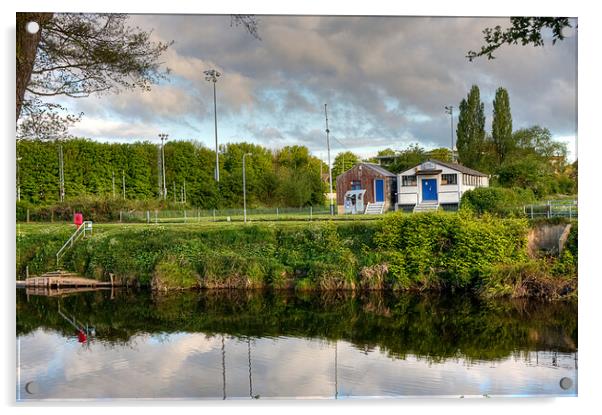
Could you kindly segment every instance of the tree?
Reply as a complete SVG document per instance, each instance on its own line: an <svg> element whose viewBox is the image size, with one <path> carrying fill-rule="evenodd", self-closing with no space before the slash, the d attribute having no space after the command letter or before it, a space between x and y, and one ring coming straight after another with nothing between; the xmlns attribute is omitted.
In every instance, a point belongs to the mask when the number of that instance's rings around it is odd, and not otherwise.
<svg viewBox="0 0 602 415"><path fill-rule="evenodd" d="M502 164L508 154L513 150L512 119L508 93L506 89L500 87L497 89L493 105L492 137L497 157L498 164Z"/></svg>
<svg viewBox="0 0 602 415"><path fill-rule="evenodd" d="M66 13L37 16L26 13L17 13L17 44L25 45L17 49L17 103L16 114L18 120L26 100L26 92L35 96L52 96L63 95L71 97L85 97L91 94L114 90L140 88L147 91L152 84L165 77L169 70L161 71L160 55L173 43L150 42L151 33L127 26L128 14L102 14ZM29 19L36 19L40 26L38 34L34 38L22 28Z"/></svg>
<svg viewBox="0 0 602 415"><path fill-rule="evenodd" d="M442 147L444 148L438 148L428 151L427 155L430 158L445 162L452 162L452 154L450 149L448 148Z"/></svg>
<svg viewBox="0 0 602 415"><path fill-rule="evenodd" d="M400 173L425 161L429 158L427 153L424 148L421 147L416 143L409 145L407 149L401 151L395 161L389 166L389 170L394 173Z"/></svg>
<svg viewBox="0 0 602 415"><path fill-rule="evenodd" d="M466 99L463 99L460 104L460 109L457 127L457 147L460 162L466 166L477 169L481 164L481 158L484 146L485 138L485 124L484 105L480 99L480 92L478 86L473 85Z"/></svg>
<svg viewBox="0 0 602 415"><path fill-rule="evenodd" d="M113 92L138 88L148 90L153 84L166 77L170 69L162 70L161 54L174 42L151 42L151 33L128 25L129 16L125 14L55 13L17 13L16 52L17 69L16 74L16 121L20 118L23 106L27 104L26 92L34 96L55 96L84 97L94 93ZM255 39L260 39L258 32L258 19L252 15L231 15L231 25L242 25ZM25 28L29 21L37 22L41 28L34 34L28 33Z"/></svg>
<svg viewBox="0 0 602 415"><path fill-rule="evenodd" d="M530 44L534 46L543 46L544 42L542 34L542 30L547 28L552 30L552 44L564 39L563 29L572 27L567 17L510 17L511 27L504 30L499 25L492 28L487 28L483 30L486 45L482 46L480 52L470 51L467 54L467 58L471 61L476 58L485 55L490 59L495 59L492 53L504 44L518 44L519 42L524 46Z"/></svg>
<svg viewBox="0 0 602 415"><path fill-rule="evenodd" d="M360 157L350 151L346 151L344 152L338 153L334 160L332 171L333 179L333 186L337 185L336 184L336 178L341 174L348 170L356 164L360 162Z"/></svg>

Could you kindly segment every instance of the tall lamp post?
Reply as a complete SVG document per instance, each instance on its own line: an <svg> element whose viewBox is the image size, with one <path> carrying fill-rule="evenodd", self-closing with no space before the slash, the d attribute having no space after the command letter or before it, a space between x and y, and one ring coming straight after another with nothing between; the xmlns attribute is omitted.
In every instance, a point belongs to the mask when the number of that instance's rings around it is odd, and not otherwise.
<svg viewBox="0 0 602 415"><path fill-rule="evenodd" d="M246 156L250 156L253 154L249 153L244 153L246 154L243 154L242 162L243 182L243 205L244 219L244 223L248 222L247 221L246 197L246 177L245 162L245 158Z"/></svg>
<svg viewBox="0 0 602 415"><path fill-rule="evenodd" d="M450 115L450 121L451 141L451 154L452 162L455 162L454 151L454 146L453 125L453 106L445 106L445 112Z"/></svg>
<svg viewBox="0 0 602 415"><path fill-rule="evenodd" d="M326 128L327 142L328 155L329 177L329 189L330 195L329 193L330 203L330 215L334 215L333 193L332 176L332 170L330 154L329 131L328 125L327 108L327 104L324 105L325 109Z"/></svg>
<svg viewBox="0 0 602 415"><path fill-rule="evenodd" d="M219 158L218 147L217 124L216 101L216 86L217 78L222 74L214 69L204 71L205 76L205 80L213 83L214 108L214 115L215 137L215 147L216 157L215 178L216 182L219 182Z"/></svg>
<svg viewBox="0 0 602 415"><path fill-rule="evenodd" d="M161 158L162 172L163 184L162 195L163 199L166 199L167 194L166 183L165 172L164 151L164 141L167 141L168 137L168 134L166 134L162 133L158 135L161 140Z"/></svg>

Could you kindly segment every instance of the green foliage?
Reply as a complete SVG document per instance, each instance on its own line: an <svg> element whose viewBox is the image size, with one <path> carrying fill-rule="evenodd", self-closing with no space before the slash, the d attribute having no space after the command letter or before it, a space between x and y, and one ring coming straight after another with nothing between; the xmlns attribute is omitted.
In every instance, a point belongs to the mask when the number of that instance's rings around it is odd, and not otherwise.
<svg viewBox="0 0 602 415"><path fill-rule="evenodd" d="M198 275L192 266L186 260L180 259L175 256L169 256L162 260L156 265L153 277L152 284L153 288L159 290L182 289L187 289L199 287L199 279Z"/></svg>
<svg viewBox="0 0 602 415"><path fill-rule="evenodd" d="M459 160L465 166L479 170L481 169L481 161L482 153L485 141L485 124L484 105L480 99L480 94L478 86L473 85L466 99L461 100L456 134L457 138L457 145Z"/></svg>
<svg viewBox="0 0 602 415"><path fill-rule="evenodd" d="M526 204L532 203L536 200L532 191L518 188L511 189L496 187L482 187L465 192L462 197L461 202L461 209L470 210L478 214L489 213L502 216L513 215L522 215L522 206Z"/></svg>
<svg viewBox="0 0 602 415"><path fill-rule="evenodd" d="M106 282L111 275L119 281L165 289L199 286L205 288L295 288L299 290L380 290L469 289L482 286L483 271L504 265L513 266L527 262L527 242L528 222L523 219L498 218L487 214L477 217L466 211L458 213L388 214L382 220L347 224L334 222L301 224L265 225L246 225L223 224L210 227L112 226L99 226L92 236L78 242L64 257L64 267ZM57 227L44 228L36 225L17 237L17 271L22 278L25 265L29 264L31 274L54 270L54 254L70 234L66 230L56 231ZM562 275L572 282L576 277L577 231L574 227L561 259L550 259L550 265L543 268L545 275ZM504 289L492 279L489 290Z"/></svg>
<svg viewBox="0 0 602 415"><path fill-rule="evenodd" d="M345 151L337 154L334 160L332 170L333 182L333 186L337 185L336 184L336 178L341 174L345 172L360 162L360 158L355 154L350 151Z"/></svg>
<svg viewBox="0 0 602 415"><path fill-rule="evenodd" d="M493 105L492 137L497 156L497 160L499 164L503 163L508 155L513 151L513 146L514 144L512 136L512 119L509 98L507 90L501 87L497 89Z"/></svg>
<svg viewBox="0 0 602 415"><path fill-rule="evenodd" d="M161 203L181 203L185 187L187 205L206 209L222 207L240 207L243 203L242 174L242 155L250 152L246 159L246 179L247 201L249 207L265 206L296 207L322 204L324 200L324 185L320 176L320 160L310 155L308 148L299 146L286 147L273 154L269 149L249 143L240 143L223 146L220 156L220 184L216 184L213 178L215 153L197 142L185 141L171 141L164 146L167 195L167 200ZM123 180L125 185L126 199L159 203L159 154L157 145L149 142L138 142L130 144L112 143L101 143L83 139L63 140L66 199L65 207L94 199L96 204L128 205L118 200L123 199ZM22 200L35 206L48 206L57 203L59 199L58 143L35 140L20 140L17 144L17 154L19 158L19 180ZM104 211L103 206L89 206L95 212Z"/></svg>
<svg viewBox="0 0 602 415"><path fill-rule="evenodd" d="M493 28L487 28L483 30L484 38L486 44L478 52L470 51L466 54L470 61L480 56L487 56L488 59L495 59L492 53L504 44L516 44L520 42L523 46L531 44L534 46L544 46L544 32L551 30L552 38L552 44L564 39L563 29L572 27L567 17L510 17L511 27L504 29L499 25Z"/></svg>

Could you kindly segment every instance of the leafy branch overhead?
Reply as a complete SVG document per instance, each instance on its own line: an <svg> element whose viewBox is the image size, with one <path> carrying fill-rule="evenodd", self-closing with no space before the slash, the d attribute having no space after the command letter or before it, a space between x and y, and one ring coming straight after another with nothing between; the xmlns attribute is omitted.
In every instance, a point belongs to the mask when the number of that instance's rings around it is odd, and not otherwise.
<svg viewBox="0 0 602 415"><path fill-rule="evenodd" d="M164 43L150 41L152 32L146 32L137 27L133 28L126 25L128 16L124 14L55 14L42 28L44 34L40 41L30 83L27 87L28 92L38 96L66 95L72 97L86 97L93 93L103 92L113 88L117 90L139 88L149 90L151 85L162 79L169 73L169 69L161 70L160 56L173 42Z"/></svg>
<svg viewBox="0 0 602 415"><path fill-rule="evenodd" d="M542 33L543 29L550 29L552 32L552 44L564 39L563 29L572 28L568 17L510 17L511 28L502 29L499 25L492 28L487 28L483 31L485 43L478 52L473 51L469 51L466 57L471 61L478 57L485 56L489 59L495 59L493 53L504 44L519 44L523 45L544 46L544 39Z"/></svg>

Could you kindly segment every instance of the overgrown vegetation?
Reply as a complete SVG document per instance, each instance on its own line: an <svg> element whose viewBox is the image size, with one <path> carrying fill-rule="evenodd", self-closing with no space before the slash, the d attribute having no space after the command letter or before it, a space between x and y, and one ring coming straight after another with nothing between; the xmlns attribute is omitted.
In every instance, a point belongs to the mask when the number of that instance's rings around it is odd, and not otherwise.
<svg viewBox="0 0 602 415"><path fill-rule="evenodd" d="M112 277L118 281L164 289L200 287L205 288L294 288L300 291L317 290L455 290L477 289L488 295L509 295L503 273L511 267L531 266L527 270L539 269L542 275L554 282L560 277L572 281L570 293L574 291L576 278L576 228L560 258L528 259L526 246L529 226L526 219L497 218L489 215L477 217L465 212L457 214L436 213L420 214L391 214L378 221L347 223L330 222L280 225L270 224L248 225L225 224L201 227L125 226L108 226L78 244L65 255L64 264L66 268L96 279L108 280ZM28 232L17 239L17 273L22 279L26 263L31 275L54 269L54 254L69 232ZM530 273L547 284L537 273Z"/></svg>

